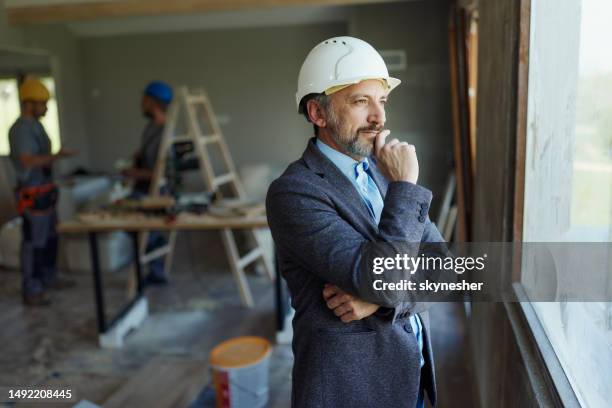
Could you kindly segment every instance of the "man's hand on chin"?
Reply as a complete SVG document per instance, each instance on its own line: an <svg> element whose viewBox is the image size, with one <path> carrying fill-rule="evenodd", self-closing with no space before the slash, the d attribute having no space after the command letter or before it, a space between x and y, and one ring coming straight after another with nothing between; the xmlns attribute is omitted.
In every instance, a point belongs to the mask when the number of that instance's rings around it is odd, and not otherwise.
<svg viewBox="0 0 612 408"><path fill-rule="evenodd" d="M340 318L342 322L347 323L358 320L360 320L371 315L377 311L379 306L362 300L345 292L336 286L329 284L325 284L323 292L324 299L328 308L334 312L334 314Z"/></svg>

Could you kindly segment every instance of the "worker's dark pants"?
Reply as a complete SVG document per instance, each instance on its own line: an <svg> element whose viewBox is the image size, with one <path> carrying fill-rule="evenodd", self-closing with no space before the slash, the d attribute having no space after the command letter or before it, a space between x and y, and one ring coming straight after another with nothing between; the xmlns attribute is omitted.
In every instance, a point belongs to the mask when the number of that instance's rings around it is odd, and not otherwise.
<svg viewBox="0 0 612 408"><path fill-rule="evenodd" d="M148 237L146 252L150 252L158 248L165 246L168 242L166 238L162 232L158 231L150 231ZM161 279L166 279L166 276L164 268L165 264L165 256L163 256L151 261L149 264L149 274L152 278Z"/></svg>
<svg viewBox="0 0 612 408"><path fill-rule="evenodd" d="M157 258L148 263L149 269L149 276L155 279L162 280L166 279L166 274L164 269L165 265L165 256ZM160 231L149 231L146 249L147 253L161 247L165 246L168 242L164 234ZM146 195L146 193L139 191L133 191L128 197L132 199L139 199Z"/></svg>
<svg viewBox="0 0 612 408"><path fill-rule="evenodd" d="M53 284L56 278L56 270L58 239L56 230L57 216L57 211L54 209L48 212L32 214L27 210L22 217L22 240L20 257L22 276L22 292L24 296L34 295L40 293L45 287Z"/></svg>

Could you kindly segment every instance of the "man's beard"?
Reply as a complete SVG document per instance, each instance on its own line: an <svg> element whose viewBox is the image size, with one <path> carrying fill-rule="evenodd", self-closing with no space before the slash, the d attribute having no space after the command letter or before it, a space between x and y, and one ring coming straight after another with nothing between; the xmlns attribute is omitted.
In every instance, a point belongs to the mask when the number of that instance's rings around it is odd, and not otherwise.
<svg viewBox="0 0 612 408"><path fill-rule="evenodd" d="M344 121L338 118L333 109L329 109L327 113L327 120L331 135L335 142L345 150L349 155L363 158L371 155L374 147L374 142L359 139L360 132L367 131L380 131L384 128L381 125L374 123L368 126L358 128L354 134L348 134L344 129Z"/></svg>

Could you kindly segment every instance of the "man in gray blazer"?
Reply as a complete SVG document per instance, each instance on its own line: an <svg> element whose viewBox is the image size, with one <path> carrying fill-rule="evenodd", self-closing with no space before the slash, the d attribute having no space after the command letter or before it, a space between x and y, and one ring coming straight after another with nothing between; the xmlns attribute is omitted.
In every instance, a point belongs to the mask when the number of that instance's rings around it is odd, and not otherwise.
<svg viewBox="0 0 612 408"><path fill-rule="evenodd" d="M364 41L350 37L337 37L322 42L311 51L301 68L296 99L298 110L314 125L315 137L310 140L301 158L295 162L270 186L266 200L268 219L277 250L278 265L288 284L295 310L293 347L294 357L292 407L357 407L423 407L425 392L433 405L436 399L435 379L427 313L404 292L372 290L373 273L364 264L364 250L373 243L418 243L411 255L417 256L420 242L444 242L427 215L432 195L430 191L416 184L419 170L415 147L395 139L385 142L390 130L385 129L385 105L389 92L401 82L389 76L384 62L376 50Z"/></svg>

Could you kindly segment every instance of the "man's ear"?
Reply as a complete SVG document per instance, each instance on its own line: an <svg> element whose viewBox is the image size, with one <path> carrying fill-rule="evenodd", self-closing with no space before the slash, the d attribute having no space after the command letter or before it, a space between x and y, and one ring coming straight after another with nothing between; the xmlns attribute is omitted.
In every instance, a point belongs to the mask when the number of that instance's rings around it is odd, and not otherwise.
<svg viewBox="0 0 612 408"><path fill-rule="evenodd" d="M325 111L317 102L313 100L308 100L306 106L306 108L310 122L319 127L322 128L326 126L326 116Z"/></svg>

